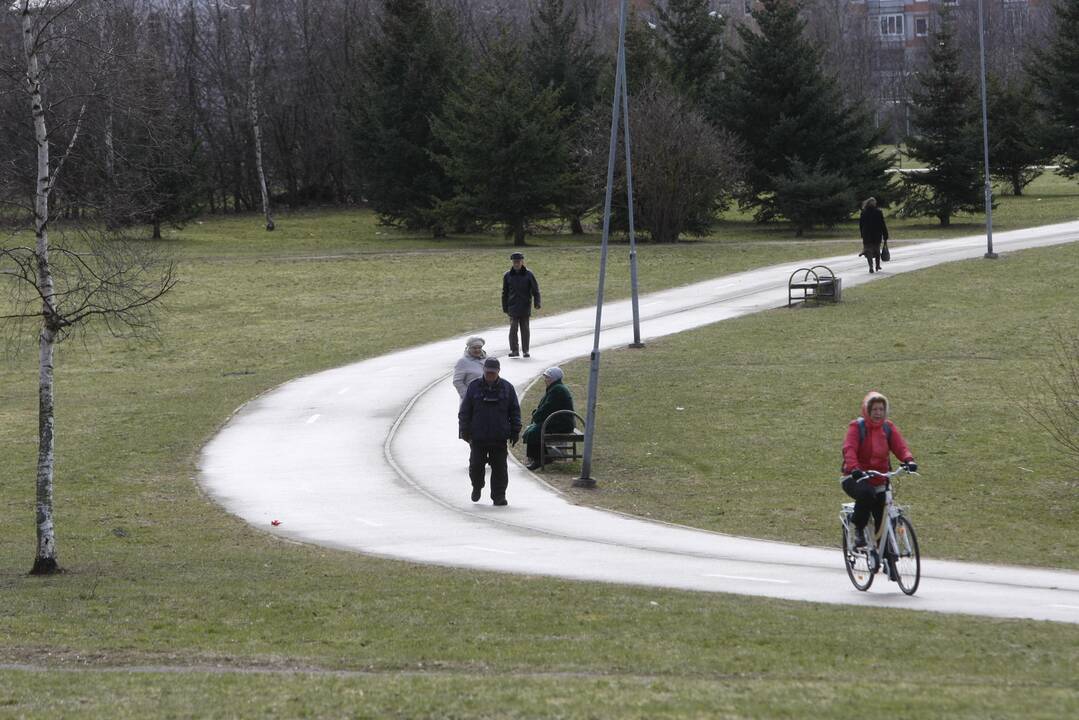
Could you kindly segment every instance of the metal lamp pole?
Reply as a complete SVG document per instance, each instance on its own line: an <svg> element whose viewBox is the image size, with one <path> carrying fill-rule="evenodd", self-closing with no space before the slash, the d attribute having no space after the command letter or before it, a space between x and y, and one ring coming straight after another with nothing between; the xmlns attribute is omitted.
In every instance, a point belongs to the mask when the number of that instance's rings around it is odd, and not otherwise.
<svg viewBox="0 0 1079 720"><path fill-rule="evenodd" d="M599 346L607 259L618 130L619 112L624 103L625 52L626 0L621 0L618 47L614 94L612 105L612 116L602 234L593 347L590 357L590 366L585 435L581 472L581 476L572 483L574 487L593 488L597 483L591 476L591 462L596 420L596 410L598 390L600 352ZM629 163L628 152L629 148L627 131L627 172Z"/></svg>
<svg viewBox="0 0 1079 720"><path fill-rule="evenodd" d="M621 69L621 87L624 147L626 162L628 224L630 248L631 300L633 332L633 342L628 346L632 348L643 348L644 344L641 340L639 310L638 275L633 196L631 138L629 121L628 88L626 69L624 39L620 37L619 58L618 63Z"/></svg>
<svg viewBox="0 0 1079 720"><path fill-rule="evenodd" d="M984 257L988 259L994 259L999 256L993 251L992 232L992 191L989 158L989 139L987 105L987 89L985 55L984 38L985 32L983 16L983 0L978 0L978 19L980 62L981 104L983 135L984 182L987 243L987 250Z"/></svg>

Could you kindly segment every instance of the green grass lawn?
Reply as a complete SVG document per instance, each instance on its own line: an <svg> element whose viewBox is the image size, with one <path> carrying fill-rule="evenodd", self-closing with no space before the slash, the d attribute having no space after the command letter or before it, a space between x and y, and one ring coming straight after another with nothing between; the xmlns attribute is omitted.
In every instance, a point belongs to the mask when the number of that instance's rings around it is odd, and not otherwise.
<svg viewBox="0 0 1079 720"><path fill-rule="evenodd" d="M198 451L236 408L259 393L303 374L500 322L497 279L509 264L503 238L431 240L377 227L364 212L322 212L280 217L278 232L264 233L255 217L206 220L166 239L180 264L181 283L168 301L158 342L132 345L95 335L63 346L57 362L57 524L62 576L31 579L37 375L32 350L0 366L0 666L0 717L291 716L420 717L861 717L868 706L903 717L1068 717L1078 711L1079 630L1073 626L854 608L471 572L394 562L282 541L236 520L202 495L196 483ZM1055 304L1060 298L1050 290L1007 291L986 329L953 346L937 324L961 324L966 305L948 307L939 296L942 269L890 280L850 292L839 307L766 314L694 333L723 350L716 360L680 373L645 366L684 338L671 338L636 355L605 353L603 408L625 387L653 393L697 375L701 391L723 399L717 414L700 413L692 395L678 417L699 413L667 457L690 469L661 486L699 499L646 498L630 486L654 490L645 461L614 465L613 425L601 425L596 504L615 506L629 497L637 514L806 542L832 543L839 434L868 383L893 394L897 415L927 473L908 493L928 554L1075 566L1072 552L1036 549L1059 527L1074 527L1074 476L1053 475L1044 438L1028 447L1009 424L1016 416L982 392L1009 378L1002 336L1038 339L1042 321L1064 311L1048 304L1040 320L1024 296ZM704 241L641 250L642 289L648 291L784 260L822 255L821 240L856 249L849 228L802 243L729 222ZM526 252L543 285L546 313L587 305L595 296L596 237L543 236ZM1033 517L1049 526L992 519L1004 534L978 527L994 503L1023 503L1046 491L1050 500ZM975 268L1035 279L1063 263L1034 251ZM832 337L804 364L778 351L777 336L815 329ZM626 296L628 283L624 245L613 249L607 297ZM871 363L854 350L869 339L899 356ZM856 679L870 668L887 674L889 689ZM980 472L948 477L965 458L978 457ZM1071 187L1052 222L1079 207ZM816 409L800 430L791 422L808 402ZM1019 464L1036 471L1024 487L1013 475ZM943 378L930 390L919 385L934 366ZM1017 200L1016 214L1035 202L1034 194ZM783 394L772 384L779 377L796 389ZM981 385L970 367L994 373ZM869 318L879 329L859 335ZM922 319L913 334L906 315Z"/></svg>

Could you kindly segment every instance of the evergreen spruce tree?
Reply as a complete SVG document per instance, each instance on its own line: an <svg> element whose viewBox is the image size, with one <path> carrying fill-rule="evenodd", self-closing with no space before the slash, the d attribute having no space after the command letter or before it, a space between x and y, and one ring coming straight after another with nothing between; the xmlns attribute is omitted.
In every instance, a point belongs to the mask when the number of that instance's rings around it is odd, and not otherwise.
<svg viewBox="0 0 1079 720"><path fill-rule="evenodd" d="M797 207L797 203L783 201L777 194L781 190L798 188L809 182L834 189L841 197L860 198L872 195L885 202L890 191L887 175L890 160L874 152L880 138L865 107L844 100L835 78L823 73L820 51L805 36L801 0L760 0L754 13L759 32L743 25L738 27L742 47L733 51L726 78L713 116L740 139L747 151L747 179L739 204L754 209L757 222L764 222L784 215L782 208ZM834 213L813 212L815 223L831 224L847 218L856 208L856 202L843 209L828 201L823 207L834 209ZM835 188L837 177L845 187Z"/></svg>
<svg viewBox="0 0 1079 720"><path fill-rule="evenodd" d="M625 48L626 56L626 69L628 89L630 96L643 88L652 88L661 76L665 75L663 52L660 46L660 39L656 28L643 21L637 13L635 6L630 6L626 24ZM614 57L609 64L609 76L605 76L602 81L602 88L613 88ZM608 102L611 96L607 94Z"/></svg>
<svg viewBox="0 0 1079 720"><path fill-rule="evenodd" d="M698 107L703 107L712 94L719 81L723 55L723 38L726 22L720 14L709 12L710 0L668 0L665 6L658 3L655 7L661 32L660 41L666 56L666 69L672 85Z"/></svg>
<svg viewBox="0 0 1079 720"><path fill-rule="evenodd" d="M531 82L539 89L550 88L555 92L559 106L563 111L562 124L571 145L571 168L567 175L568 184L560 214L569 220L574 234L583 234L582 217L596 204L587 172L587 158L591 148L589 119L597 98L601 58L593 49L593 38L580 36L576 11L566 11L564 0L538 0L530 21L531 28L526 61Z"/></svg>
<svg viewBox="0 0 1079 720"><path fill-rule="evenodd" d="M1045 133L1042 120L1035 101L1033 88L1026 82L1018 80L999 80L991 78L988 95L988 111L990 130L990 147L989 151L991 172L994 177L1010 185L1014 196L1021 196L1023 188L1042 173L1041 166L1047 164L1051 156L1044 144Z"/></svg>
<svg viewBox="0 0 1079 720"><path fill-rule="evenodd" d="M1061 173L1069 177L1079 176L1079 3L1074 0L1058 0L1055 5L1056 28L1047 47L1035 51L1033 61L1028 69L1044 96L1046 114L1052 125L1051 132L1052 149L1064 157Z"/></svg>
<svg viewBox="0 0 1079 720"><path fill-rule="evenodd" d="M959 52L954 33L953 20L949 14L942 13L938 29L932 36L928 66L919 76L919 84L912 93L912 126L914 134L906 140L910 156L926 165L926 172L911 173L903 177L909 192L904 204L904 213L908 215L928 215L937 217L942 225L947 226L955 212L978 212L983 206L983 180L980 165L981 160L980 123L976 88L973 80L963 73L959 65Z"/></svg>
<svg viewBox="0 0 1079 720"><path fill-rule="evenodd" d="M527 228L533 220L554 215L556 207L565 201L570 182L569 143L563 126L565 111L559 106L558 91L550 87L536 92L529 81L522 52L504 31L491 45L479 67L446 99L442 115L433 122L435 135L446 151L436 157L454 186L454 196L439 207L443 216L456 222L466 220L488 225L503 223L507 235L513 235L515 245L524 245Z"/></svg>
<svg viewBox="0 0 1079 720"><path fill-rule="evenodd" d="M403 224L411 228L430 228L437 235L442 234L442 227L432 212L437 202L450 196L450 184L442 168L430 155L439 150L432 135L429 118L440 111L447 90L452 87L459 62L452 33L453 22L443 11L436 11L429 0L383 0L383 11L379 24L379 33L365 48L360 61L360 89L355 99L353 116L355 146L360 173L364 180L364 194L383 222Z"/></svg>

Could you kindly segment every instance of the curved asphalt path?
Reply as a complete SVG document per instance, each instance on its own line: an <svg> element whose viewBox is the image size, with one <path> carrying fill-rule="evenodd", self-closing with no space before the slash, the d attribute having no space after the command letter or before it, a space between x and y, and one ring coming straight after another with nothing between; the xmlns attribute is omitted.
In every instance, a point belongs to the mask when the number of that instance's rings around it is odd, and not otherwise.
<svg viewBox="0 0 1079 720"><path fill-rule="evenodd" d="M447 374L464 344L459 337L385 355L292 381L244 405L202 451L200 480L204 488L228 510L256 526L295 540L393 558L483 570L813 601L1079 623L1079 572L923 560L923 580L916 596L908 597L880 576L869 593L857 592L848 582L839 551L742 538L639 519L571 503L537 477L511 461L508 508L469 502L468 447L456 437L457 396ZM868 275L863 259L849 255L772 266L647 295L640 298L641 334L646 340L786 304L786 282L793 269L819 263L832 267L847 288L890 275L984 254L984 236L894 248L885 273ZM551 365L591 352L594 308L535 318L532 327L532 359L503 360L503 376L520 387ZM1079 222L998 234L993 248L1005 252L1079 240ZM602 348L623 347L632 340L630 304L624 301L604 305ZM505 355L505 326L482 331L492 355Z"/></svg>

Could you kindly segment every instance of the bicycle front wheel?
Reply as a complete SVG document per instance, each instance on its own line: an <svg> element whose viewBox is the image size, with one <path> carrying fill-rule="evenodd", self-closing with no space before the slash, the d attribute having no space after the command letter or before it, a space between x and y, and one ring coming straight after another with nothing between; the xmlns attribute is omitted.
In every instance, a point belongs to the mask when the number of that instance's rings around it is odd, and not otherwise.
<svg viewBox="0 0 1079 720"><path fill-rule="evenodd" d="M853 539L845 524L842 528L842 546L847 573L853 585L860 591L867 591L872 584L874 577L874 571L871 567L868 554L865 548L855 549Z"/></svg>
<svg viewBox="0 0 1079 720"><path fill-rule="evenodd" d="M920 554L917 538L913 526L906 517L898 517L894 527L898 555L896 563L897 581L900 588L906 595L913 595L917 590L920 580Z"/></svg>

